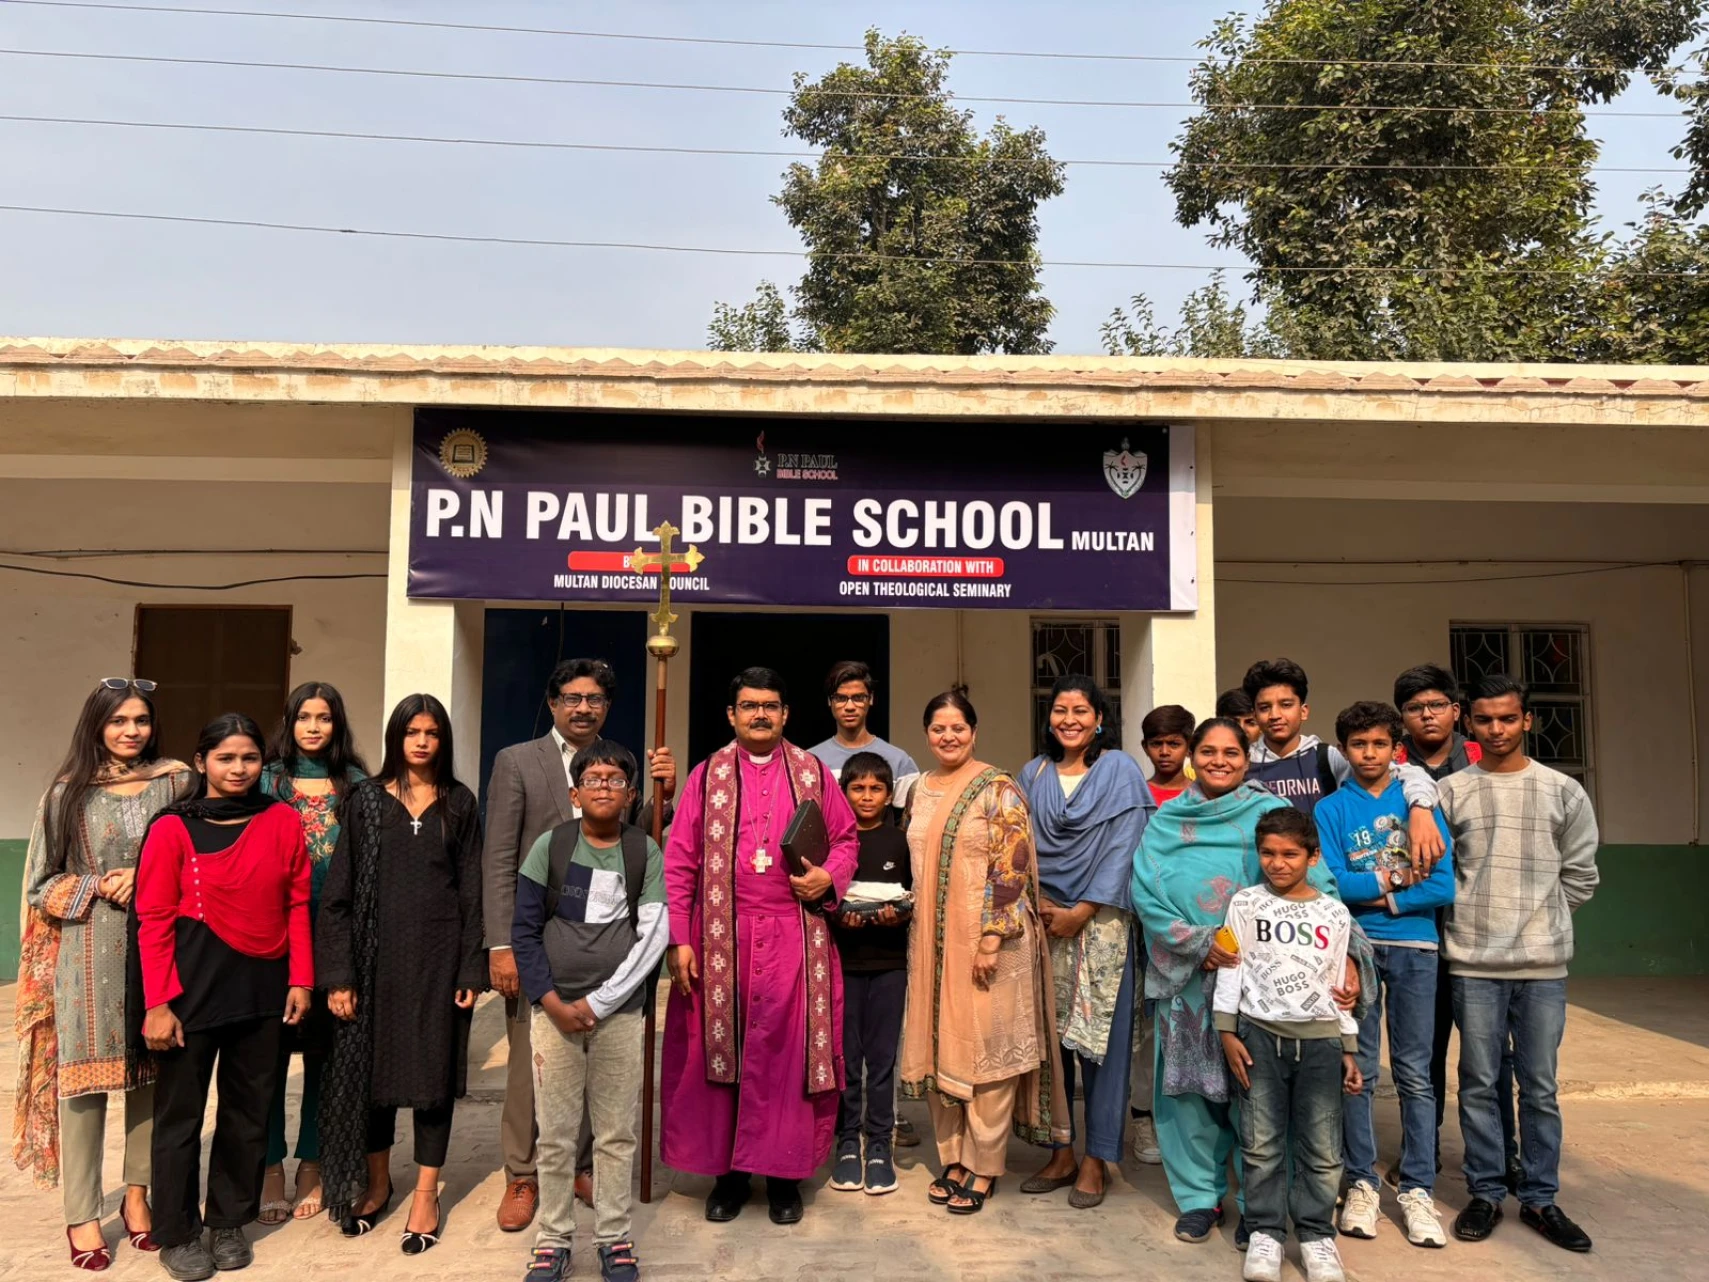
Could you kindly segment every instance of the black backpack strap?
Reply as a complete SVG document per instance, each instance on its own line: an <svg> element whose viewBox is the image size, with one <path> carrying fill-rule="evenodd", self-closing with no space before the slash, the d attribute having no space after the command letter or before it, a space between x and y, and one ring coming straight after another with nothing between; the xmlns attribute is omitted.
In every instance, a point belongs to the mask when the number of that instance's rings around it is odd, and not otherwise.
<svg viewBox="0 0 1709 1282"><path fill-rule="evenodd" d="M549 841L549 861L545 891L546 920L550 921L555 916L562 888L566 880L580 836L580 820L572 820L553 829Z"/></svg>
<svg viewBox="0 0 1709 1282"><path fill-rule="evenodd" d="M638 907L645 881L649 856L649 836L642 829L626 824L621 829L621 846L623 858L625 885L631 927L638 930Z"/></svg>
<svg viewBox="0 0 1709 1282"><path fill-rule="evenodd" d="M1339 785L1332 763L1329 746L1320 742L1317 748L1317 773L1320 790L1320 796L1325 797L1336 791Z"/></svg>

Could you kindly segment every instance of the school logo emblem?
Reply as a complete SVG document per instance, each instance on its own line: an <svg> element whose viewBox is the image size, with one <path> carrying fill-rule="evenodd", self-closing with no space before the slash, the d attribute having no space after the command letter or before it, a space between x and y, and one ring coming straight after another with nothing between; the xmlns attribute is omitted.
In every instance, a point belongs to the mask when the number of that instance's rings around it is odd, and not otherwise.
<svg viewBox="0 0 1709 1282"><path fill-rule="evenodd" d="M478 433L467 429L458 429L447 434L442 441L439 450L439 460L444 471L452 477L459 479L470 479L479 473L488 462L488 447L483 437Z"/></svg>
<svg viewBox="0 0 1709 1282"><path fill-rule="evenodd" d="M765 449L765 434L762 430L756 440L756 447L757 455L753 465L756 474L761 477L768 477L772 470L772 462Z"/></svg>
<svg viewBox="0 0 1709 1282"><path fill-rule="evenodd" d="M1124 438L1120 450L1107 450L1103 457L1103 468L1106 481L1113 492L1121 499L1130 499L1141 489L1147 473L1148 459L1145 453L1131 450L1128 439Z"/></svg>

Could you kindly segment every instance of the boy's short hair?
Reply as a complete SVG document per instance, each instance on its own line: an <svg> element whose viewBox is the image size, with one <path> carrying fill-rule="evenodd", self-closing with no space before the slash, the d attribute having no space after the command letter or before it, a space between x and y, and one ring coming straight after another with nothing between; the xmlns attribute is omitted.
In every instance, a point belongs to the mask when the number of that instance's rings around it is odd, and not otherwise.
<svg viewBox="0 0 1709 1282"><path fill-rule="evenodd" d="M1398 709L1427 691L1438 690L1451 702L1460 703L1461 697L1456 680L1451 672L1437 664L1423 664L1407 669L1395 679L1393 694L1394 706Z"/></svg>
<svg viewBox="0 0 1709 1282"><path fill-rule="evenodd" d="M1258 819L1255 831L1255 839L1260 842L1266 835L1274 835L1296 841L1309 852L1319 851L1320 847L1318 831L1312 817L1290 805L1270 810Z"/></svg>
<svg viewBox="0 0 1709 1282"><path fill-rule="evenodd" d="M1504 673L1493 673L1476 680L1467 694L1467 705L1480 700L1495 699L1511 695L1517 696L1523 712L1531 712L1528 687L1516 678Z"/></svg>
<svg viewBox="0 0 1709 1282"><path fill-rule="evenodd" d="M1181 705L1163 705L1153 708L1142 720L1142 740L1147 741L1169 735L1178 735L1184 738L1190 737L1197 723L1192 713Z"/></svg>
<svg viewBox="0 0 1709 1282"><path fill-rule="evenodd" d="M829 671L824 681L824 692L827 699L834 695L840 686L850 682L859 681L865 685L869 694L876 694L876 686L870 667L865 663L854 659L837 662Z"/></svg>
<svg viewBox="0 0 1709 1282"><path fill-rule="evenodd" d="M1392 743L1399 744L1404 728L1400 717L1394 706L1378 701L1359 701L1342 710L1337 716L1335 723L1336 736L1343 749L1352 734L1381 728L1387 731Z"/></svg>
<svg viewBox="0 0 1709 1282"><path fill-rule="evenodd" d="M1255 701L1262 690L1277 686L1284 686L1291 689L1303 704L1308 701L1308 678L1303 668L1288 658L1283 657L1275 659L1258 661L1249 668L1242 682L1242 688L1248 697Z"/></svg>
<svg viewBox="0 0 1709 1282"><path fill-rule="evenodd" d="M585 771L595 765L610 765L620 768L631 787L639 787L637 760L629 750L613 740L598 739L577 751L572 759L570 767L571 776L578 787Z"/></svg>
<svg viewBox="0 0 1709 1282"><path fill-rule="evenodd" d="M1253 699L1241 688L1234 688L1224 692L1217 698L1214 715L1219 718L1237 719L1254 715Z"/></svg>
<svg viewBox="0 0 1709 1282"><path fill-rule="evenodd" d="M844 790L855 781L862 778L874 778L883 785L887 792L895 793L895 784L893 771L888 761L878 753L866 751L851 754L841 770L840 785Z"/></svg>

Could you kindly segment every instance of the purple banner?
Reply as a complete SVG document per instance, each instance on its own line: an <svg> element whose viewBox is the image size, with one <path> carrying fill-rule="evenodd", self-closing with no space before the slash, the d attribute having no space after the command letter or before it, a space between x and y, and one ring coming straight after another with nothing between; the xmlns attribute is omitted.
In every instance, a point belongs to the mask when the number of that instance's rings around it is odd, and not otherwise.
<svg viewBox="0 0 1709 1282"><path fill-rule="evenodd" d="M1196 607L1192 428L1144 423L955 423L902 420L744 419L608 413L420 410L416 416L408 589L411 597L640 603L657 597L658 524L676 526L671 588L676 604L1170 611Z"/></svg>

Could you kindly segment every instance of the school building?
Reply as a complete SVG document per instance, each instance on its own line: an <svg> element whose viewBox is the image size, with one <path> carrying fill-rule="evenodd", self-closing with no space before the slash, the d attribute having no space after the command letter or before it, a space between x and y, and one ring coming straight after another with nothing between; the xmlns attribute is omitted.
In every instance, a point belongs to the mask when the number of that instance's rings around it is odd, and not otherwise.
<svg viewBox="0 0 1709 1282"><path fill-rule="evenodd" d="M1374 365L1076 357L881 357L0 338L0 715L0 979L16 970L17 887L31 820L89 688L108 675L156 679L167 750L183 755L204 719L234 707L271 726L290 686L311 678L339 685L371 762L390 703L424 689L451 708L460 776L477 786L497 748L545 732L544 678L558 656L600 654L616 664L622 688L606 732L636 748L653 741L653 675L645 650L660 557L649 531L667 518L681 531L670 558L679 653L671 665L667 736L686 765L721 740L728 678L750 662L779 667L792 681L792 739L809 745L830 732L818 680L835 659L864 658L882 682L872 728L926 758L918 717L928 696L962 682L980 711L980 755L1014 768L1036 751L1043 697L1057 674L1086 670L1116 695L1133 721L1154 703L1183 703L1202 717L1255 657L1288 654L1312 675L1310 730L1330 736L1336 710L1357 698L1386 698L1404 666L1437 660L1465 676L1508 668L1537 692L1534 754L1584 780L1603 823L1602 890L1578 918L1576 974L1703 974L1709 957L1702 809L1709 759L1709 370L1666 368Z"/></svg>

